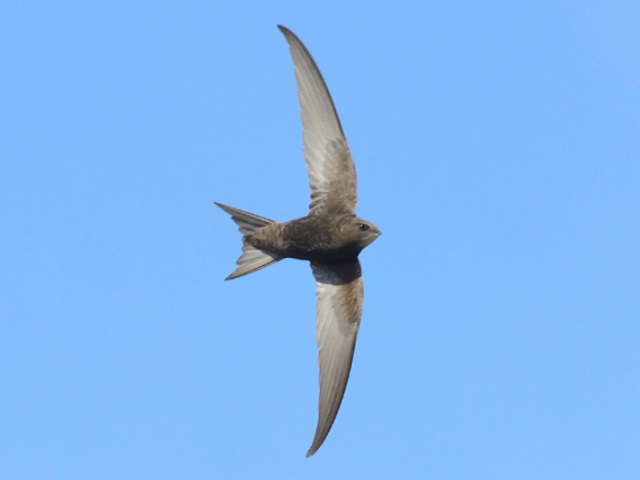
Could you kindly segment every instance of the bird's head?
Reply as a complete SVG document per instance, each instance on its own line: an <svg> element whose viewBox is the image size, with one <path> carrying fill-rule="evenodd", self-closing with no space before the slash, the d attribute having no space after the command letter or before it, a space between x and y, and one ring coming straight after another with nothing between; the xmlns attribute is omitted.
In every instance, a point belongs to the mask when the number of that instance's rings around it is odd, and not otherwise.
<svg viewBox="0 0 640 480"><path fill-rule="evenodd" d="M349 216L345 217L341 223L340 233L346 243L354 244L360 251L377 239L381 234L380 230L372 223L357 217L354 214Z"/></svg>

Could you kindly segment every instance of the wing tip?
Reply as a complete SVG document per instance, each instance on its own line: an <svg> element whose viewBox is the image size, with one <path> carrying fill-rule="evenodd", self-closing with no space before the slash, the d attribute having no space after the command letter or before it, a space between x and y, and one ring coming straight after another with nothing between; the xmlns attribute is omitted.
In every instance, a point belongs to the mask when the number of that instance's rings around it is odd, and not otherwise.
<svg viewBox="0 0 640 480"><path fill-rule="evenodd" d="M320 445L316 445L315 442L314 442L306 454L306 458L308 458L312 456L318 451L322 443L320 443Z"/></svg>

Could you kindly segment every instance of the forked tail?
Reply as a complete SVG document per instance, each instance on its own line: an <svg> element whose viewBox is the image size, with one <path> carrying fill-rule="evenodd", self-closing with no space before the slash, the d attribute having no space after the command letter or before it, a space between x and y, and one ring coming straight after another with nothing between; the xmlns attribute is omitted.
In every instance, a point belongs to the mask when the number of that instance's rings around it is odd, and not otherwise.
<svg viewBox="0 0 640 480"><path fill-rule="evenodd" d="M219 207L226 212L231 215L232 219L239 227L238 229L243 236L243 253L237 261L238 268L224 280L231 280L251 273L266 267L282 259L281 257L258 249L246 242L246 237L253 235L256 230L273 222L274 221L238 209L214 202Z"/></svg>

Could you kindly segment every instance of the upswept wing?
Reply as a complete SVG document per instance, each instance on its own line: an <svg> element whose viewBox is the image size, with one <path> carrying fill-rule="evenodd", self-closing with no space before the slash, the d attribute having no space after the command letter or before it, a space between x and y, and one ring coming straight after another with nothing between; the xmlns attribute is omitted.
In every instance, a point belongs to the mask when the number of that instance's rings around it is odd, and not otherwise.
<svg viewBox="0 0 640 480"><path fill-rule="evenodd" d="M316 323L317 345L320 349L318 362L320 369L319 383L320 387L317 428L312 445L306 457L313 455L320 447L329 433L337 414L344 395L349 376L362 313L364 291L359 261L356 259L348 264L333 265L316 262L310 262L317 285L317 316Z"/></svg>
<svg viewBox="0 0 640 480"><path fill-rule="evenodd" d="M357 199L357 181L354 163L335 108L329 92L318 68L308 51L302 43L293 33L283 26L278 26L285 36L290 48L298 90L303 128L303 136L304 154L311 192L311 199L309 207L309 215L324 214L355 214Z"/></svg>

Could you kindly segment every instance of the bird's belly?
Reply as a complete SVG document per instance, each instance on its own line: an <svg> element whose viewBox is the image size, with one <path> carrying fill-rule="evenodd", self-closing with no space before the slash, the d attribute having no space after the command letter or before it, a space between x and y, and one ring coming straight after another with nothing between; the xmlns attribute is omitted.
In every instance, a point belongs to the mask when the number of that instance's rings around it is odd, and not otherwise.
<svg viewBox="0 0 640 480"><path fill-rule="evenodd" d="M287 257L296 259L314 261L324 261L331 262L345 259L349 256L345 249L308 248L305 248L297 246L289 246L288 248L284 249L282 253Z"/></svg>
<svg viewBox="0 0 640 480"><path fill-rule="evenodd" d="M253 237L247 239L248 243L260 249L277 255L281 257L313 261L319 261L334 262L346 260L356 257L359 252L349 245L332 245L327 235L322 233L314 235L308 234L291 237L284 235L271 241L269 239Z"/></svg>

